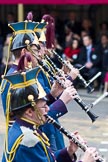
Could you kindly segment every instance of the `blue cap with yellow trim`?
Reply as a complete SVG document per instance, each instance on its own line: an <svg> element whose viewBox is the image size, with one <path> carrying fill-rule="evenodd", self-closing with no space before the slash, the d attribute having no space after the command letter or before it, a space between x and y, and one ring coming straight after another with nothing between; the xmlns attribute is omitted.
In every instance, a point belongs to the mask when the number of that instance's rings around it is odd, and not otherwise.
<svg viewBox="0 0 108 162"><path fill-rule="evenodd" d="M42 19L41 21L34 30L34 31L36 34L38 38L38 40L41 36L41 32L44 31L45 33L47 23Z"/></svg>
<svg viewBox="0 0 108 162"><path fill-rule="evenodd" d="M13 29L13 37L10 49L12 51L26 47L28 46L26 45L33 45L33 44L37 46L37 47L39 46L39 42L37 37L34 31L33 32L34 28L39 24L37 22L33 22L26 21L22 22L21 22L9 24L9 27Z"/></svg>
<svg viewBox="0 0 108 162"><path fill-rule="evenodd" d="M27 16L27 20L26 20L23 22L12 23L8 25L13 31L13 39L12 41L10 50L12 51L26 47L28 46L26 45L33 45L33 44L37 46L39 49L39 42L38 40L39 34L44 27L46 26L46 22L42 20L39 24L39 22L36 22L32 21L33 17L32 13L30 11ZM36 34L37 32L37 36Z"/></svg>
<svg viewBox="0 0 108 162"><path fill-rule="evenodd" d="M43 99L44 98L46 94L36 78L36 77L38 73L39 69L37 66L36 68L21 72L17 72L13 74L5 76L4 78L10 82L11 83L10 98L10 112L24 108L29 108L27 107L33 106L33 102L39 99Z"/></svg>

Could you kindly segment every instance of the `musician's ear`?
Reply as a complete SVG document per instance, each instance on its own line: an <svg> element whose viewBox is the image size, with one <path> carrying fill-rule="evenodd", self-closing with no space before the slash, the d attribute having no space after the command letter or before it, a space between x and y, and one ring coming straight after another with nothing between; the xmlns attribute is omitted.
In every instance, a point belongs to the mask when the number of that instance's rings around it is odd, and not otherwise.
<svg viewBox="0 0 108 162"><path fill-rule="evenodd" d="M29 108L25 111L24 116L25 116L29 118L32 118L33 116L33 109L31 108Z"/></svg>
<svg viewBox="0 0 108 162"><path fill-rule="evenodd" d="M21 51L21 56L22 56L27 52L26 48L23 48Z"/></svg>

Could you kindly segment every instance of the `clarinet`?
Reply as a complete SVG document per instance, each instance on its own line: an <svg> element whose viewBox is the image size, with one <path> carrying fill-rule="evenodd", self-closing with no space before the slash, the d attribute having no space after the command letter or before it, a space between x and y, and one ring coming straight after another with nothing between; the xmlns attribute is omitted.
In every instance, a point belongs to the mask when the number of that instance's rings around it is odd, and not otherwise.
<svg viewBox="0 0 108 162"><path fill-rule="evenodd" d="M45 55L46 60L51 64L51 68L53 68L58 75L62 77L63 77L64 72L58 68L57 67L53 62L48 55Z"/></svg>
<svg viewBox="0 0 108 162"><path fill-rule="evenodd" d="M59 76L63 77L62 74L63 72L58 68L56 66L47 54L46 56L45 56L48 61L50 62L52 68L53 67L55 69L56 73L58 73ZM89 110L94 107L94 106L104 98L107 96L108 96L108 92L106 92L102 95L92 103L90 104L89 104L88 108L89 106ZM78 104L82 107L82 103L85 108L88 107L87 106L82 100L80 97L81 96L78 96L79 102ZM100 71L97 75L100 75L101 72ZM94 80L94 77L91 79ZM91 116L91 114L88 115ZM94 76L96 77L96 75ZM89 111L88 113L90 113ZM64 77L65 77L65 76L64 75ZM64 86L64 88L65 88L65 87ZM75 100L75 99L74 98L74 100ZM76 102L77 102L77 101L76 100ZM80 101L81 101L81 102L80 103ZM88 110L87 109L87 111L88 111Z"/></svg>
<svg viewBox="0 0 108 162"><path fill-rule="evenodd" d="M87 87L89 90L89 92L93 92L94 90L94 88L89 85L88 84L84 78L83 78L81 74L77 74L79 75L77 76L82 82L86 89ZM64 60L53 50L52 52L56 55L54 56L58 56L57 57L60 62L62 62L62 64L64 64L70 71L72 67L72 65L70 65ZM50 52L50 51L49 50L49 52Z"/></svg>
<svg viewBox="0 0 108 162"><path fill-rule="evenodd" d="M90 110L91 105L86 105L86 103L82 100L80 96L78 94L78 97L74 99L80 106L82 109L83 110L85 111L88 116L89 116L92 121L93 122L99 117L92 112ZM58 79L57 75L53 75L55 74L50 70L46 64L45 60L40 60L42 61L38 60L39 64L45 71L46 72L47 72L49 76L50 76L55 80L65 89L67 87L65 87L60 79ZM66 79L65 77L64 79ZM60 75L60 72L59 73Z"/></svg>
<svg viewBox="0 0 108 162"><path fill-rule="evenodd" d="M75 137L76 136L68 131L58 123L51 117L47 115L45 115L45 116L47 120L47 122L52 124L62 133L67 137L69 138L67 139L71 139L73 142L74 143L81 149L85 152L86 151L88 146L85 144L83 144ZM104 162L104 160L101 156L100 159L96 160L96 162Z"/></svg>

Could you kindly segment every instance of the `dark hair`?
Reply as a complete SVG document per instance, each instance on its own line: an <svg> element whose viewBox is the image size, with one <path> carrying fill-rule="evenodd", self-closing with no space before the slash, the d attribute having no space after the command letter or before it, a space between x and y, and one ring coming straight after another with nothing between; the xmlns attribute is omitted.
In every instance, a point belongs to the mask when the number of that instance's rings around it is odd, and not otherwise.
<svg viewBox="0 0 108 162"><path fill-rule="evenodd" d="M80 36L83 31L84 33L85 31L86 35L90 35L87 33L89 32L84 29L82 29L80 33Z"/></svg>
<svg viewBox="0 0 108 162"><path fill-rule="evenodd" d="M80 42L77 38L73 38L71 42L71 46L75 40L76 41L78 42L78 49L80 45Z"/></svg>
<svg viewBox="0 0 108 162"><path fill-rule="evenodd" d="M83 35L83 39L84 37L88 37L91 41L92 39L92 37L88 34L84 36Z"/></svg>
<svg viewBox="0 0 108 162"><path fill-rule="evenodd" d="M21 54L21 50L23 49L17 49L12 52L15 58L15 59L20 58Z"/></svg>
<svg viewBox="0 0 108 162"><path fill-rule="evenodd" d="M108 22L106 21L104 21L98 25L100 26L98 27L102 28L102 27L104 23L107 27L108 30Z"/></svg>
<svg viewBox="0 0 108 162"><path fill-rule="evenodd" d="M26 108L32 107L31 103L28 98L29 95L33 95L34 96L34 100L36 101L38 97L39 93L38 89L37 84L33 84L31 85L30 85L26 87L14 89L11 89L11 93L10 104L10 111L13 111L11 112L18 110L22 110Z"/></svg>
<svg viewBox="0 0 108 162"><path fill-rule="evenodd" d="M71 22L68 22L65 26L72 31L72 26Z"/></svg>
<svg viewBox="0 0 108 162"><path fill-rule="evenodd" d="M108 40L108 34L103 33L102 35L101 33L101 39L104 35Z"/></svg>
<svg viewBox="0 0 108 162"><path fill-rule="evenodd" d="M31 108L34 112L34 108L29 106L29 107L21 109L17 110L16 109L13 113L13 116L16 117L21 118L24 114L28 108Z"/></svg>

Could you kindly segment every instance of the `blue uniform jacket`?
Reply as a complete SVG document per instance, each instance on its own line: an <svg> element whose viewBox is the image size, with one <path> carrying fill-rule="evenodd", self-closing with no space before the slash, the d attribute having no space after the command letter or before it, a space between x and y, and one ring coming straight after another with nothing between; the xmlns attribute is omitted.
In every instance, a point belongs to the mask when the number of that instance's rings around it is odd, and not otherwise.
<svg viewBox="0 0 108 162"><path fill-rule="evenodd" d="M23 119L17 119L13 125L9 130L8 137L8 151L13 151L12 148L19 136L22 135L21 140L18 144L18 148L17 146L15 150L14 149L13 161L12 158L11 154L6 154L9 160L10 157L10 162L31 162L31 161L36 162L56 162L54 161L61 162L72 162L71 158L69 156L66 148L63 148L65 149L57 151L54 155L50 148L47 144L46 139L47 139L38 128L34 128L34 125ZM3 162L7 162L5 157L3 154L2 161Z"/></svg>
<svg viewBox="0 0 108 162"><path fill-rule="evenodd" d="M40 69L39 73L38 73L37 77L43 88L47 94L50 93L51 86L50 81L50 80L42 70Z"/></svg>
<svg viewBox="0 0 108 162"><path fill-rule="evenodd" d="M55 151L61 149L65 147L63 136L58 129L57 129L51 124L45 124L42 129L48 137L49 138L52 150ZM64 108L63 107L65 106L62 101L58 100L60 101L57 100L55 104L54 102L51 106L50 104L50 110L48 114L52 116L57 122L59 122L57 118L64 115L66 112L66 110L64 114L63 112ZM51 86L50 88L49 79L42 70L40 70L37 76L38 79L42 86L45 86L43 87L46 93L50 92ZM56 104L56 108L55 106Z"/></svg>
<svg viewBox="0 0 108 162"><path fill-rule="evenodd" d="M51 124L45 124L45 126L43 126L42 130L46 133L49 139L51 144L51 149L52 147L53 151L55 151L59 149L61 149L65 147L64 144L64 142L62 134ZM55 119L58 119L56 118L63 116L66 112L67 114L67 109L63 102L61 100L55 101L55 100L52 96L48 94L48 97L50 101L50 110L48 114L49 115ZM2 90L1 96L2 102L4 113L5 115L6 111L6 107L7 107L6 105L7 95L10 85L10 83L5 80L4 80L1 88ZM50 91L50 84L48 79L45 74L41 69L38 74L38 79L44 89L46 93L49 93ZM17 65L15 65L13 64L11 68L9 70L7 74L10 74L17 70ZM53 103L54 102L56 103ZM52 103L54 104L51 104Z"/></svg>

